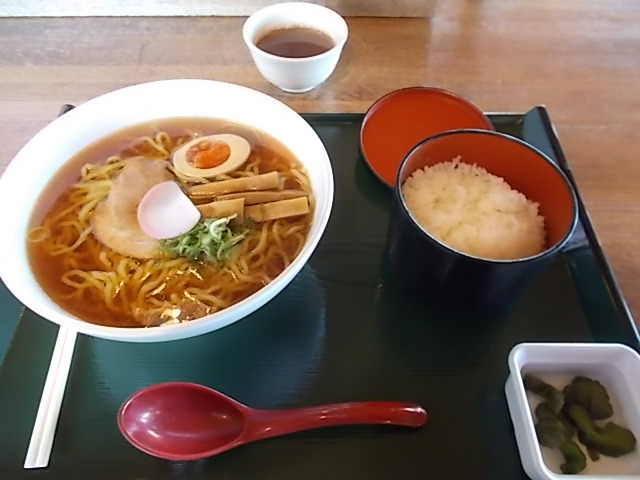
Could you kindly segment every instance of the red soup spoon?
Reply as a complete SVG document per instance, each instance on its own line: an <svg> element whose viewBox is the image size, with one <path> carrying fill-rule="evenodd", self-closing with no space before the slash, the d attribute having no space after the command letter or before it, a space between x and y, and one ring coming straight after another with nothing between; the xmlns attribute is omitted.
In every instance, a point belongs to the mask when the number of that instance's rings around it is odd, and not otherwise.
<svg viewBox="0 0 640 480"><path fill-rule="evenodd" d="M216 455L249 442L314 428L352 424L383 424L416 427L422 426L427 421L427 414L420 405L396 402L362 402L344 403L283 410L263 410L250 408L206 386L185 382L170 382L157 384L139 390L123 403L117 415L118 426L125 439L141 451L160 458L175 461L196 460Z"/></svg>

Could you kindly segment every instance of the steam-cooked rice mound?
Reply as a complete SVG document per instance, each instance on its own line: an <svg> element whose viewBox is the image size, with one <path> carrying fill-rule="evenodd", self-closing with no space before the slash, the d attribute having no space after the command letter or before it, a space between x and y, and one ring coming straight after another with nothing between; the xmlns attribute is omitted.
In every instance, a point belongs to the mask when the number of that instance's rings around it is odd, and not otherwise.
<svg viewBox="0 0 640 480"><path fill-rule="evenodd" d="M458 158L415 171L402 186L402 193L408 209L418 223L433 236L454 249L474 256L491 259L515 259L537 254L545 248L544 218L538 213L538 204L529 200L521 193L511 188L505 180L489 173L481 167L464 163Z"/></svg>

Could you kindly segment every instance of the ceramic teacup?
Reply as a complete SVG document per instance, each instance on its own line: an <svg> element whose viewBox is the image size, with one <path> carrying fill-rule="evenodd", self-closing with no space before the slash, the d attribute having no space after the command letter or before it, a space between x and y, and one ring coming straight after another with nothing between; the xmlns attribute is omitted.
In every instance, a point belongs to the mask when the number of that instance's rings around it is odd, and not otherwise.
<svg viewBox="0 0 640 480"><path fill-rule="evenodd" d="M344 19L336 12L321 5L304 2L287 2L269 6L257 11L246 20L243 27L243 38L249 50L256 67L266 80L286 92L301 93L309 91L324 82L335 70L348 36L348 28Z"/></svg>

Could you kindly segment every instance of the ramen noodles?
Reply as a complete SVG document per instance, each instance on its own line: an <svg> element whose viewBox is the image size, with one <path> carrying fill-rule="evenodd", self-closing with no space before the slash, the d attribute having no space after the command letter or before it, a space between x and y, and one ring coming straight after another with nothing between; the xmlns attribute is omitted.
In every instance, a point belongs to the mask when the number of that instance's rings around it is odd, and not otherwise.
<svg viewBox="0 0 640 480"><path fill-rule="evenodd" d="M279 142L264 132L218 119L181 118L160 120L128 128L103 138L71 158L45 189L34 210L27 240L30 263L36 279L50 298L70 313L88 322L115 327L148 327L194 320L228 307L248 297L276 278L296 257L304 245L312 222L314 201L308 176L300 162Z"/></svg>

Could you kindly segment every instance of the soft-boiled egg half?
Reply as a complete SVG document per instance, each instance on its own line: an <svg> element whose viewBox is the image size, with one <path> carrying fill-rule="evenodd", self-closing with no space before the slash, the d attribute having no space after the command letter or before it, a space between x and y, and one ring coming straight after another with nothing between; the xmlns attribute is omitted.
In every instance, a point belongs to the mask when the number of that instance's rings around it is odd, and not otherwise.
<svg viewBox="0 0 640 480"><path fill-rule="evenodd" d="M245 163L251 151L251 146L245 138L234 134L218 134L199 137L188 142L176 149L173 154L173 163L176 169L183 174L190 177L198 177L211 178L237 169Z"/></svg>

